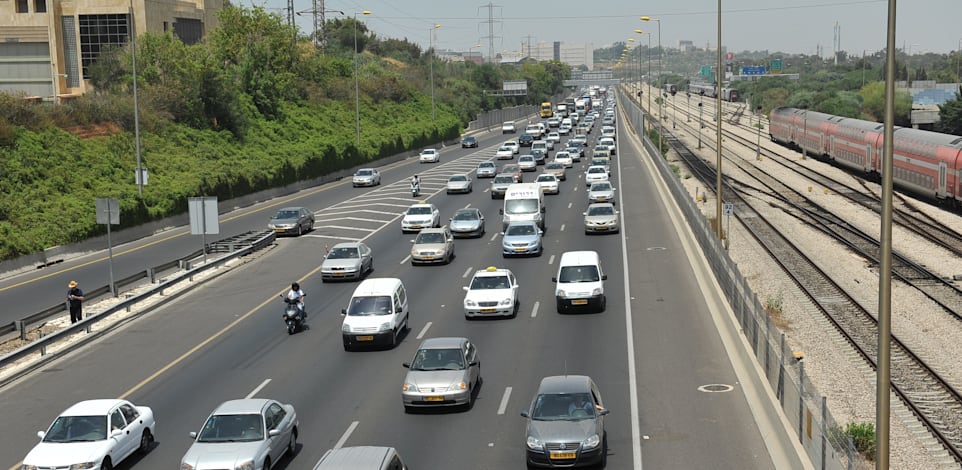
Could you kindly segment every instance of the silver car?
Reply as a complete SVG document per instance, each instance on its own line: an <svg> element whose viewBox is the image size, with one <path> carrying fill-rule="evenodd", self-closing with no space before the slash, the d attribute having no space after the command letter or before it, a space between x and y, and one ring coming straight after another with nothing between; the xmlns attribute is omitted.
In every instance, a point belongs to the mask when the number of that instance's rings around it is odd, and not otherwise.
<svg viewBox="0 0 962 470"><path fill-rule="evenodd" d="M359 242L347 242L334 245L326 255L321 265L321 274L322 282L327 282L332 280L359 279L366 273L373 270L373 258L372 251L366 244Z"/></svg>
<svg viewBox="0 0 962 470"><path fill-rule="evenodd" d="M508 187L516 182L516 180L514 176L507 174L499 174L493 180L490 187L490 194L492 199L504 198Z"/></svg>
<svg viewBox="0 0 962 470"><path fill-rule="evenodd" d="M536 171L537 167L537 163L533 155L524 155L519 157L518 162L519 167L523 172Z"/></svg>
<svg viewBox="0 0 962 470"><path fill-rule="evenodd" d="M293 406L268 399L251 398L226 401L217 407L207 419L199 432L190 432L194 442L181 460L180 470L217 469L235 469L268 470L287 453L294 456L299 423Z"/></svg>
<svg viewBox="0 0 962 470"><path fill-rule="evenodd" d="M459 193L469 193L473 191L472 179L466 175L459 174L457 175L452 175L448 180L446 186L446 194Z"/></svg>
<svg viewBox="0 0 962 470"><path fill-rule="evenodd" d="M539 256L543 253L542 238L543 232L534 221L520 221L509 223L502 234L502 255L506 258L510 256L527 255L532 255Z"/></svg>
<svg viewBox="0 0 962 470"><path fill-rule="evenodd" d="M287 207L279 210L269 221L268 228L275 231L278 235L289 234L298 236L304 233L312 230L315 222L315 217L313 212L303 207Z"/></svg>
<svg viewBox="0 0 962 470"><path fill-rule="evenodd" d="M588 190L588 200L589 204L593 203L606 202L616 203L614 196L615 188L614 189L608 180L591 184Z"/></svg>
<svg viewBox="0 0 962 470"><path fill-rule="evenodd" d="M476 208L463 208L457 210L449 220L449 227L454 237L480 237L484 235L485 231L485 224L484 217L480 210Z"/></svg>
<svg viewBox="0 0 962 470"><path fill-rule="evenodd" d="M477 349L471 341L462 337L427 338L421 344L410 363L404 362L403 366L409 369L402 387L402 401L406 412L411 412L414 408L463 405L470 408L475 398L475 390L481 380L480 363Z"/></svg>
<svg viewBox="0 0 962 470"><path fill-rule="evenodd" d="M595 203L589 205L586 212L583 213L584 217L584 229L586 234L595 233L615 233L619 232L618 212L611 203Z"/></svg>
<svg viewBox="0 0 962 470"><path fill-rule="evenodd" d="M526 418L526 462L529 467L543 467L606 466L607 442L604 420L609 411L605 408L598 388L589 376L566 375L543 378L529 408L520 415Z"/></svg>
<svg viewBox="0 0 962 470"><path fill-rule="evenodd" d="M546 164L544 170L543 169L544 174L552 174L558 179L562 181L566 180L566 168L563 163L555 162L550 163Z"/></svg>
<svg viewBox="0 0 962 470"><path fill-rule="evenodd" d="M455 255L455 249L453 236L449 229L445 226L440 228L428 228L421 230L416 239L412 241L413 245L411 251L411 261L413 265L424 264L435 264L437 263L448 264Z"/></svg>
<svg viewBox="0 0 962 470"><path fill-rule="evenodd" d="M497 166L493 162L489 161L479 162L476 174L477 178L492 178L496 175L497 171Z"/></svg>
<svg viewBox="0 0 962 470"><path fill-rule="evenodd" d="M376 186L381 184L379 171L372 168L361 168L353 175L352 182L353 187L366 186Z"/></svg>

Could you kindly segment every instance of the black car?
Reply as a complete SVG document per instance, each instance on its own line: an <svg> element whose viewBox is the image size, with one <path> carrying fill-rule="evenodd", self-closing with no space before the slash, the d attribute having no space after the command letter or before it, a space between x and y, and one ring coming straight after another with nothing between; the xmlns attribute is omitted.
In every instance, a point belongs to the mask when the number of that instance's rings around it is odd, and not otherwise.
<svg viewBox="0 0 962 470"><path fill-rule="evenodd" d="M466 136L461 139L461 144L462 148L474 148L478 147L478 143L476 138L472 136Z"/></svg>
<svg viewBox="0 0 962 470"><path fill-rule="evenodd" d="M523 134L518 138L518 142L520 146L525 147L531 147L534 141L535 140L533 136L529 134Z"/></svg>
<svg viewBox="0 0 962 470"><path fill-rule="evenodd" d="M538 149L533 149L530 153L535 159L537 165L544 165L546 162L546 154L544 150Z"/></svg>

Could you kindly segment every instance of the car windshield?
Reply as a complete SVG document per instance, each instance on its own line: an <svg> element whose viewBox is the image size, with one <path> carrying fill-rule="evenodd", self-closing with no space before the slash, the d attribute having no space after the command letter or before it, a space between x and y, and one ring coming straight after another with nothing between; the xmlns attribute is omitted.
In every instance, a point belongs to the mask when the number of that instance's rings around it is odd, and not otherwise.
<svg viewBox="0 0 962 470"><path fill-rule="evenodd" d="M390 296L363 296L361 297L353 297L346 313L350 316L369 316L388 315L392 313L392 304Z"/></svg>
<svg viewBox="0 0 962 470"><path fill-rule="evenodd" d="M87 442L105 440L107 436L106 429L107 418L103 415L95 415L93 416L61 416L56 419L44 436L43 442L56 443L79 442Z"/></svg>
<svg viewBox="0 0 962 470"><path fill-rule="evenodd" d="M358 248L352 248L342 247L332 249L328 256L328 259L355 259L359 258Z"/></svg>
<svg viewBox="0 0 962 470"><path fill-rule="evenodd" d="M479 168L493 168L495 165L493 163L489 162L484 162L479 164Z"/></svg>
<svg viewBox="0 0 962 470"><path fill-rule="evenodd" d="M607 171L602 167L592 167L588 169L588 173L604 173Z"/></svg>
<svg viewBox="0 0 962 470"><path fill-rule="evenodd" d="M562 268L558 278L560 283L596 282L600 280L597 267L592 265L586 265L584 266L566 266Z"/></svg>
<svg viewBox="0 0 962 470"><path fill-rule="evenodd" d="M472 281L470 288L472 290L501 289L508 289L510 285L507 275L500 275L498 276L491 276L475 277Z"/></svg>
<svg viewBox="0 0 962 470"><path fill-rule="evenodd" d="M500 176L495 178L494 183L503 184L509 184L514 182L514 181L513 177L509 176Z"/></svg>
<svg viewBox="0 0 962 470"><path fill-rule="evenodd" d="M407 211L407 215L430 215L432 212L430 207L422 206L412 207Z"/></svg>
<svg viewBox="0 0 962 470"><path fill-rule="evenodd" d="M463 370L465 367L463 355L459 349L421 349L415 355L415 357L410 366L410 370L424 371L443 370Z"/></svg>
<svg viewBox="0 0 962 470"><path fill-rule="evenodd" d="M535 235L537 231L534 225L524 224L520 224L518 225L509 225L505 232L505 236L520 236Z"/></svg>
<svg viewBox="0 0 962 470"><path fill-rule="evenodd" d="M503 146L499 148L498 151L503 152L508 152L512 150L509 147Z"/></svg>
<svg viewBox="0 0 962 470"><path fill-rule="evenodd" d="M553 421L593 419L596 415L594 406L588 393L576 393L566 394L558 393L556 394L541 394L536 397L532 408L531 419L542 421Z"/></svg>
<svg viewBox="0 0 962 470"><path fill-rule="evenodd" d="M558 159L563 159L570 158L570 154L567 152L560 152L556 154L555 158Z"/></svg>
<svg viewBox="0 0 962 470"><path fill-rule="evenodd" d="M513 173L518 172L520 171L519 166L515 165L507 165L503 167L502 172L505 173Z"/></svg>
<svg viewBox="0 0 962 470"><path fill-rule="evenodd" d="M598 206L594 207L589 207L587 216L594 216L613 215L614 211L613 207L609 206Z"/></svg>
<svg viewBox="0 0 962 470"><path fill-rule="evenodd" d="M434 154L435 152L436 151L431 149L427 149L422 151L422 154Z"/></svg>
<svg viewBox="0 0 962 470"><path fill-rule="evenodd" d="M466 177L462 175L456 175L449 178L449 181L454 182L460 182L467 181Z"/></svg>
<svg viewBox="0 0 962 470"><path fill-rule="evenodd" d="M610 191L612 186L608 183L595 183L591 185L590 190L591 192L600 191Z"/></svg>
<svg viewBox="0 0 962 470"><path fill-rule="evenodd" d="M417 237L415 243L418 244L437 244L444 243L445 239L444 234L435 232L431 232L427 233L420 233Z"/></svg>
<svg viewBox="0 0 962 470"><path fill-rule="evenodd" d="M276 219L290 219L297 218L299 214L297 210L279 210L274 217Z"/></svg>
<svg viewBox="0 0 962 470"><path fill-rule="evenodd" d="M234 415L212 415L206 422L197 438L197 442L245 442L260 441L264 439L263 421L261 414L238 414Z"/></svg>
<svg viewBox="0 0 962 470"><path fill-rule="evenodd" d="M557 163L551 163L545 166L545 168L549 170L556 170L564 168L561 164Z"/></svg>
<svg viewBox="0 0 962 470"><path fill-rule="evenodd" d="M519 158L519 162L533 162L535 158L529 155L527 155Z"/></svg>
<svg viewBox="0 0 962 470"><path fill-rule="evenodd" d="M452 220L463 221L474 221L479 219L477 213L473 211L457 211L452 218Z"/></svg>
<svg viewBox="0 0 962 470"><path fill-rule="evenodd" d="M370 170L359 170L357 173L358 176L369 176L373 174L374 173Z"/></svg>
<svg viewBox="0 0 962 470"><path fill-rule="evenodd" d="M507 214L529 214L538 212L539 208L539 203L538 199L519 199L515 200L510 200L506 201L504 211Z"/></svg>
<svg viewBox="0 0 962 470"><path fill-rule="evenodd" d="M552 182L556 181L556 178L552 175L541 175L537 178L537 182Z"/></svg>

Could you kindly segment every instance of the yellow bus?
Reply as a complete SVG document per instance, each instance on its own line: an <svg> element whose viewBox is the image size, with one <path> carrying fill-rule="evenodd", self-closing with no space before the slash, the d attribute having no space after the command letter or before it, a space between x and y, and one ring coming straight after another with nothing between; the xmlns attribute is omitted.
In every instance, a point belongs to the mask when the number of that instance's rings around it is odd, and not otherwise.
<svg viewBox="0 0 962 470"><path fill-rule="evenodd" d="M541 102L540 114L541 118L549 118L553 116L552 106L551 102Z"/></svg>

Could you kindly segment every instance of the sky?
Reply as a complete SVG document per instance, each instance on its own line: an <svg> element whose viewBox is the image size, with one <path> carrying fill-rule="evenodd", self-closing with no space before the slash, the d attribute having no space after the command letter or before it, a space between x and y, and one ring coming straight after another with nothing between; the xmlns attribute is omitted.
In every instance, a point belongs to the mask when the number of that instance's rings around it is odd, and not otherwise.
<svg viewBox="0 0 962 470"><path fill-rule="evenodd" d="M647 42L648 38L634 33L635 28L652 33L652 45L657 44L659 22L641 22L640 15L660 20L662 46L676 48L679 40L692 40L697 47L715 46L718 1L722 3L722 42L729 52L758 51L815 54L820 49L823 57L832 57L837 22L841 50L858 56L885 48L889 0L651 0L647 2L620 0L562 0L490 1L493 22L489 23L489 2L453 0L294 0L294 10L302 13L295 18L300 31L305 34L312 29L313 1L323 4L329 18L342 16L329 10L340 10L351 16L366 9L372 12L370 16L358 15L380 37L407 39L427 47L433 30L436 49L457 51L480 50L484 56L489 56L489 26L493 26L494 53L522 50L522 44L543 42L590 43L599 48L634 37ZM959 20L962 16L962 0L903 0L897 3L896 46L913 54L929 52L945 53L959 49L962 36ZM286 17L287 0L238 0L246 7L257 5Z"/></svg>

